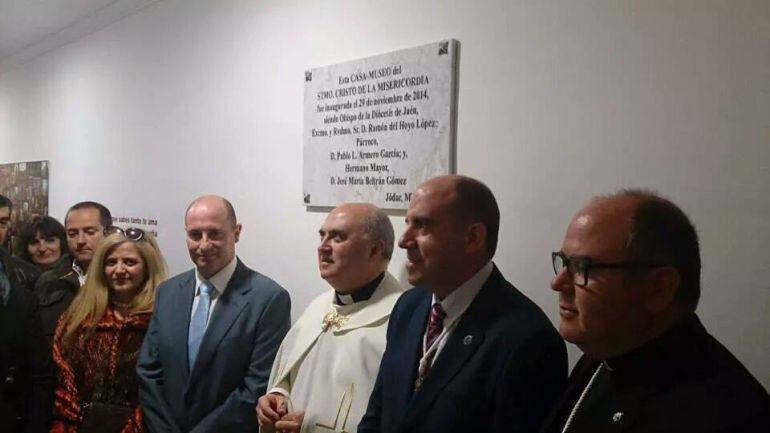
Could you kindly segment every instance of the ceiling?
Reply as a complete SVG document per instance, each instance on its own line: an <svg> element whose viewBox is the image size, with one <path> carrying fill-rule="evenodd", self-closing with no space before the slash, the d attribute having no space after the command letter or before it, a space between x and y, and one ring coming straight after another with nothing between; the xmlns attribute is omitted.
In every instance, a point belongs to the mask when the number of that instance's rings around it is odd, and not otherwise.
<svg viewBox="0 0 770 433"><path fill-rule="evenodd" d="M50 51L77 40L137 12L160 0L0 0L0 72L26 62Z"/></svg>

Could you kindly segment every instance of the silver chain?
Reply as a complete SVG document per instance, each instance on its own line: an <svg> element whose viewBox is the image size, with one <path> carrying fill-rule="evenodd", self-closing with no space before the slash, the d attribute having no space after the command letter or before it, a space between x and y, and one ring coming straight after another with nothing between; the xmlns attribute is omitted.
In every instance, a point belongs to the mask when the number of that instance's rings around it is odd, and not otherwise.
<svg viewBox="0 0 770 433"><path fill-rule="evenodd" d="M568 430L580 406L591 387L594 381L602 368L604 364L602 361L599 365L586 386L572 410L563 428L562 433L566 433Z"/></svg>

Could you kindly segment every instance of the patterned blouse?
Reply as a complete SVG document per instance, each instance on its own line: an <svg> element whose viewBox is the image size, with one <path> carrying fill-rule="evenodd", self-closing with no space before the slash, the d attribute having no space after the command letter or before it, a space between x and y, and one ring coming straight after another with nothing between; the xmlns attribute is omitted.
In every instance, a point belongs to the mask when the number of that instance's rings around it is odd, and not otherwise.
<svg viewBox="0 0 770 433"><path fill-rule="evenodd" d="M53 349L54 360L58 368L57 383L53 421L51 433L96 433L78 429L93 403L104 403L134 409L132 415L126 418L121 431L110 432L99 429L99 433L139 433L145 431L138 399L138 382L135 371L139 351L151 317L151 313L136 313L126 318L120 319L116 316L112 308L108 307L102 319L96 324L91 334L91 326L78 329L75 342L70 348L65 349L62 343L64 331L61 320L55 334Z"/></svg>

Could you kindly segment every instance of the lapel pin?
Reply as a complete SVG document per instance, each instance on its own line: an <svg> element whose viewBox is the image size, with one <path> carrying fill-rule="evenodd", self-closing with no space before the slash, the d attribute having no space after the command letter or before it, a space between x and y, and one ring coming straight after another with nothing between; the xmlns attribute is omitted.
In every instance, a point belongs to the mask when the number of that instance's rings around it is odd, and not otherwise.
<svg viewBox="0 0 770 433"><path fill-rule="evenodd" d="M471 344L473 340L473 336L471 335L466 335L463 340L463 344L466 345L466 346Z"/></svg>
<svg viewBox="0 0 770 433"><path fill-rule="evenodd" d="M619 422L623 416L623 413L621 412L616 412L613 416L612 418L613 422Z"/></svg>

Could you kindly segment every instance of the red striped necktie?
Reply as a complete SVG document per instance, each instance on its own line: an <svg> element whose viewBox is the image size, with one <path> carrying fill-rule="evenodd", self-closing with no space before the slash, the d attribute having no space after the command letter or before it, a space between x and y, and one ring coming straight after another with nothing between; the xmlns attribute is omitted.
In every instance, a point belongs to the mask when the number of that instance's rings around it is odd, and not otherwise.
<svg viewBox="0 0 770 433"><path fill-rule="evenodd" d="M440 303L436 302L432 306L430 313L428 327L425 342L424 351L428 352L424 355L424 359L419 368L417 380L415 384L415 389L418 389L430 371L438 347L433 347L444 328L443 323L446 315Z"/></svg>

